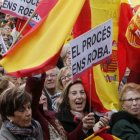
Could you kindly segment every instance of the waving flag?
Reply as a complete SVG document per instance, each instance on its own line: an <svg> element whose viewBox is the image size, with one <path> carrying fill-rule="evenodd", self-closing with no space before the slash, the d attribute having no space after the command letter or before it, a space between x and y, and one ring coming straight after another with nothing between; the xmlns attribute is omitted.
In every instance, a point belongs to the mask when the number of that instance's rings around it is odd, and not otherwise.
<svg viewBox="0 0 140 140"><path fill-rule="evenodd" d="M62 46L67 36L70 32L84 4L85 0L77 0L79 1L71 0L68 1L64 0L58 0L55 5L49 12L47 18L45 16L43 19L40 23L30 30L30 32L25 35L16 45L12 47L0 62L0 63L8 73L15 76L20 77L26 76L43 72L56 65L61 50L61 46Z"/></svg>
<svg viewBox="0 0 140 140"><path fill-rule="evenodd" d="M121 140L119 138L115 136L105 132L106 129L107 131L107 128L103 128L101 129L100 129L85 139L83 140Z"/></svg>
<svg viewBox="0 0 140 140"><path fill-rule="evenodd" d="M48 15L49 12L54 6L57 2L57 0L50 0L52 1L48 0L42 0L38 5L35 11L36 14L40 15L41 18L43 18ZM32 30L33 25L34 27L36 23L31 21L27 24L25 28L24 27L24 26L27 22L27 20L22 19L18 19L16 25L16 32L17 32L19 33L22 29L23 27L24 29L21 34L24 36L26 34L30 31L31 28ZM30 19L32 20L31 16Z"/></svg>
<svg viewBox="0 0 140 140"><path fill-rule="evenodd" d="M133 13L134 15L129 23L128 28L127 26L126 37L129 44L126 46L127 58L127 65L131 70L129 75L127 79L127 82L134 82L138 84L140 84L140 23L139 25L140 17L140 3L138 0L137 3L135 3L136 1L133 4L132 2L133 6Z"/></svg>
<svg viewBox="0 0 140 140"><path fill-rule="evenodd" d="M129 68L134 71L140 73L140 21L139 23L140 19L140 5L136 13L131 20L127 28L126 35L127 40L130 45L128 45L127 50L128 62L127 60L128 64L127 62Z"/></svg>
<svg viewBox="0 0 140 140"><path fill-rule="evenodd" d="M88 1L85 6L82 10L74 27L73 33L74 37L76 37L83 33L87 31L92 27L95 27L100 24L111 18L113 18L113 36L112 47L113 45L112 55L111 59L108 60L103 62L99 65L94 67L90 70L88 70L84 73L82 77L81 77L88 95L89 100L91 100L92 108L98 113L105 113L109 111L114 111L119 110L120 106L119 102L118 89L119 82L118 63L117 51L118 39L118 28L119 16L120 0L116 0L116 2L114 3L109 3L105 1L103 4L101 0L90 0L90 6L88 6ZM91 11L89 10L91 7Z"/></svg>
<svg viewBox="0 0 140 140"><path fill-rule="evenodd" d="M116 0L115 3L109 2L111 3L109 3L105 1L104 2L103 4L101 0L95 1L97 0L91 0L90 3L91 1L92 21L92 27L95 27L100 24L111 18L112 18L113 22L113 29L112 52L112 57L106 61L100 62L102 63L98 65L93 67L93 68L89 74L91 73L92 81L92 105L94 109L97 113L104 113L110 111L114 111L119 110L120 106L119 101L118 90L119 80L119 76L117 62L117 51L118 31L119 11L118 13L120 6L120 0ZM89 80L86 82L89 83Z"/></svg>
<svg viewBox="0 0 140 140"><path fill-rule="evenodd" d="M130 21L132 17L132 11L131 6L129 2L130 1L124 0L122 0L120 7L120 11L119 24L118 41L118 60L119 76L119 81L121 81L123 76L126 70L128 58L127 60L127 53L126 49L128 45L129 46L128 42L127 41L125 36L126 30Z"/></svg>
<svg viewBox="0 0 140 140"><path fill-rule="evenodd" d="M99 98L96 93L95 85L93 77L93 72L89 71L91 70L86 70L86 72L84 72L81 78L87 93L89 101L90 99L92 103L92 107L96 110L103 112L106 112L107 111L102 104ZM91 21L91 12L90 1L87 0L82 9L80 15L79 15L77 20L74 26L73 31L73 36L76 37L82 34L91 29L92 24ZM91 83L89 83L90 79L90 75L92 76ZM90 95L90 91L91 93L91 98ZM90 90L91 88L91 92Z"/></svg>

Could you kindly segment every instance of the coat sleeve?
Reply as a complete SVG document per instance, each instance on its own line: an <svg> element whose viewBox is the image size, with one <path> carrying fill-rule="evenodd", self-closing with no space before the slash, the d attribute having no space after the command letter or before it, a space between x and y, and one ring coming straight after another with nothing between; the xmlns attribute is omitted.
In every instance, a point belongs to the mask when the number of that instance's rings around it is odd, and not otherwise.
<svg viewBox="0 0 140 140"><path fill-rule="evenodd" d="M33 118L39 122L41 126L42 127L44 140L48 140L50 139L49 136L48 122L45 117L44 117L42 108L39 105L40 96L41 96L44 85L45 80L46 76L46 74L42 74L41 77L28 77L26 83L26 88L25 86L26 91L30 93L32 96L32 114Z"/></svg>
<svg viewBox="0 0 140 140"><path fill-rule="evenodd" d="M137 127L136 124L133 123L133 124L129 122L126 120L118 120L120 121L116 122L116 125L115 123L111 131L112 134L122 139L133 140L140 140L140 128Z"/></svg>
<svg viewBox="0 0 140 140"><path fill-rule="evenodd" d="M82 123L80 123L72 132L68 133L67 132L67 136L68 140L82 140L88 136L83 132L82 127Z"/></svg>
<svg viewBox="0 0 140 140"><path fill-rule="evenodd" d="M32 108L33 116L35 116L33 115L37 113L36 112L38 109L40 97L41 96L44 85L45 80L46 76L45 73L40 76L42 77L28 77L27 79L25 88L27 92L29 92L32 96Z"/></svg>

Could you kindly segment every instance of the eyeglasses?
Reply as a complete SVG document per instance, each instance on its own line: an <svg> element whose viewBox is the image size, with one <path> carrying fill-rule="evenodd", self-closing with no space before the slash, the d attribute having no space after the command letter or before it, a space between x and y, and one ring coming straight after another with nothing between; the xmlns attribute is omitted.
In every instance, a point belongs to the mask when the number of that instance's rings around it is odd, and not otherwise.
<svg viewBox="0 0 140 140"><path fill-rule="evenodd" d="M127 102L131 104L134 102L132 101L138 102L136 103L140 102L140 97L134 99L133 98L127 99L122 99L121 101Z"/></svg>
<svg viewBox="0 0 140 140"><path fill-rule="evenodd" d="M61 78L62 82L63 80L70 79L71 78L71 74L67 74L69 75L63 76Z"/></svg>

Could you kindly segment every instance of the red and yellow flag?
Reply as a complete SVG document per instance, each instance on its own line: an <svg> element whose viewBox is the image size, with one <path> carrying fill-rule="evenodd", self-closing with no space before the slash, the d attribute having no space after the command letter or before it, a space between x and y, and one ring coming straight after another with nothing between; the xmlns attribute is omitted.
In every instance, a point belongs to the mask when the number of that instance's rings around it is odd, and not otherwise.
<svg viewBox="0 0 140 140"><path fill-rule="evenodd" d="M109 128L104 128L100 129L92 134L92 135L89 136L85 139L83 140L121 140L119 138L106 132L106 130Z"/></svg>
<svg viewBox="0 0 140 140"><path fill-rule="evenodd" d="M61 48L66 38L72 29L73 26L84 4L85 0L77 0L79 1L71 0L59 0L55 5L49 12L48 16L43 19L40 23L30 30L30 32L26 35L14 46L13 46L3 58L0 62L0 63L8 73L15 76L20 77L26 76L43 72L47 70L51 67L55 66L58 59Z"/></svg>
<svg viewBox="0 0 140 140"><path fill-rule="evenodd" d="M35 16L38 14L42 20L45 16L46 18L53 7L54 7L58 0L50 0L52 1L48 0L41 0L38 5L36 9L35 10ZM18 19L16 25L16 31L19 32L21 31L25 24L26 24L27 20L23 19ZM23 35L27 34L36 23L35 21L35 23L32 21L28 23L22 32L22 36Z"/></svg>
<svg viewBox="0 0 140 140"><path fill-rule="evenodd" d="M95 27L100 24L110 19L112 19L113 23L113 28L112 52L112 58L106 61L100 62L102 63L98 65L93 67L92 71L93 75L94 85L95 90L94 95L92 99L92 104L96 111L100 113L104 113L111 110L119 110L120 106L119 101L118 89L119 81L119 77L117 61L117 54L118 34L118 28L119 16L120 4L120 0L116 0L115 2L109 1L111 2L99 0L98 1L94 0L91 0L92 20L92 27ZM99 100L96 99L98 98Z"/></svg>
<svg viewBox="0 0 140 140"><path fill-rule="evenodd" d="M83 8L85 8L85 13L83 10L83 13L79 15L78 19L74 27L74 31L73 32L75 37L83 33L93 27L95 27L100 24L111 18L113 19L113 38L112 45L113 47L112 56L111 60L106 61L101 63L101 64L94 67L90 70L88 70L84 73L82 77L81 77L87 91L89 100L91 100L92 106L92 108L96 111L100 113L104 113L111 110L118 110L120 107L119 103L118 88L119 83L118 62L117 51L118 37L118 33L119 13L121 0L117 0L114 2L109 1L111 2L106 1L102 2L101 0L90 0L90 8L89 7L87 2L87 5ZM90 14L89 10L90 11L92 12ZM85 22L81 22L84 21L85 19ZM90 96L91 93L91 98Z"/></svg>
<svg viewBox="0 0 140 140"><path fill-rule="evenodd" d="M121 81L124 75L127 65L127 61L128 61L127 57L127 53L126 49L129 44L128 43L125 36L126 30L130 21L132 17L132 9L130 4L132 4L127 2L129 1L125 0L122 0L121 2L120 9L119 25L118 23L119 27L118 38L118 60L119 76L119 81Z"/></svg>
<svg viewBox="0 0 140 140"><path fill-rule="evenodd" d="M128 59L127 63L128 67L133 71L138 72L136 73L140 73L140 4L139 7L135 14L131 20L127 28L126 35L127 40L129 44L128 46L127 44L127 61Z"/></svg>
<svg viewBox="0 0 140 140"><path fill-rule="evenodd" d="M86 140L122 140L113 135L105 133L102 134L101 134L94 136L94 134L85 139Z"/></svg>

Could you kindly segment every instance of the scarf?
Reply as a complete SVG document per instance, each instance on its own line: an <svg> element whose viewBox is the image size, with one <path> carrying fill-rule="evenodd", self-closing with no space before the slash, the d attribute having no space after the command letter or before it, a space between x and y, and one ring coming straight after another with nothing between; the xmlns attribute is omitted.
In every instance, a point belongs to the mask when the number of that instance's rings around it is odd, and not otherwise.
<svg viewBox="0 0 140 140"><path fill-rule="evenodd" d="M17 126L19 125L13 124L13 123L9 121L5 121L4 124L7 129L15 136L17 140L35 140L35 139L39 134L39 130L38 125L35 120L32 120L31 124L32 122L31 126L22 128L22 127Z"/></svg>
<svg viewBox="0 0 140 140"><path fill-rule="evenodd" d="M50 140L67 140L67 136L61 131L64 131L63 127L60 125L59 124L58 122L57 122L59 126L58 126L60 130L59 132L52 126L54 125L52 125L48 122L49 133L50 135ZM61 132L63 133L58 133Z"/></svg>
<svg viewBox="0 0 140 140"><path fill-rule="evenodd" d="M86 114L87 113L81 112L79 112L71 110L70 111L74 117L74 120L72 120L76 123L79 123Z"/></svg>

